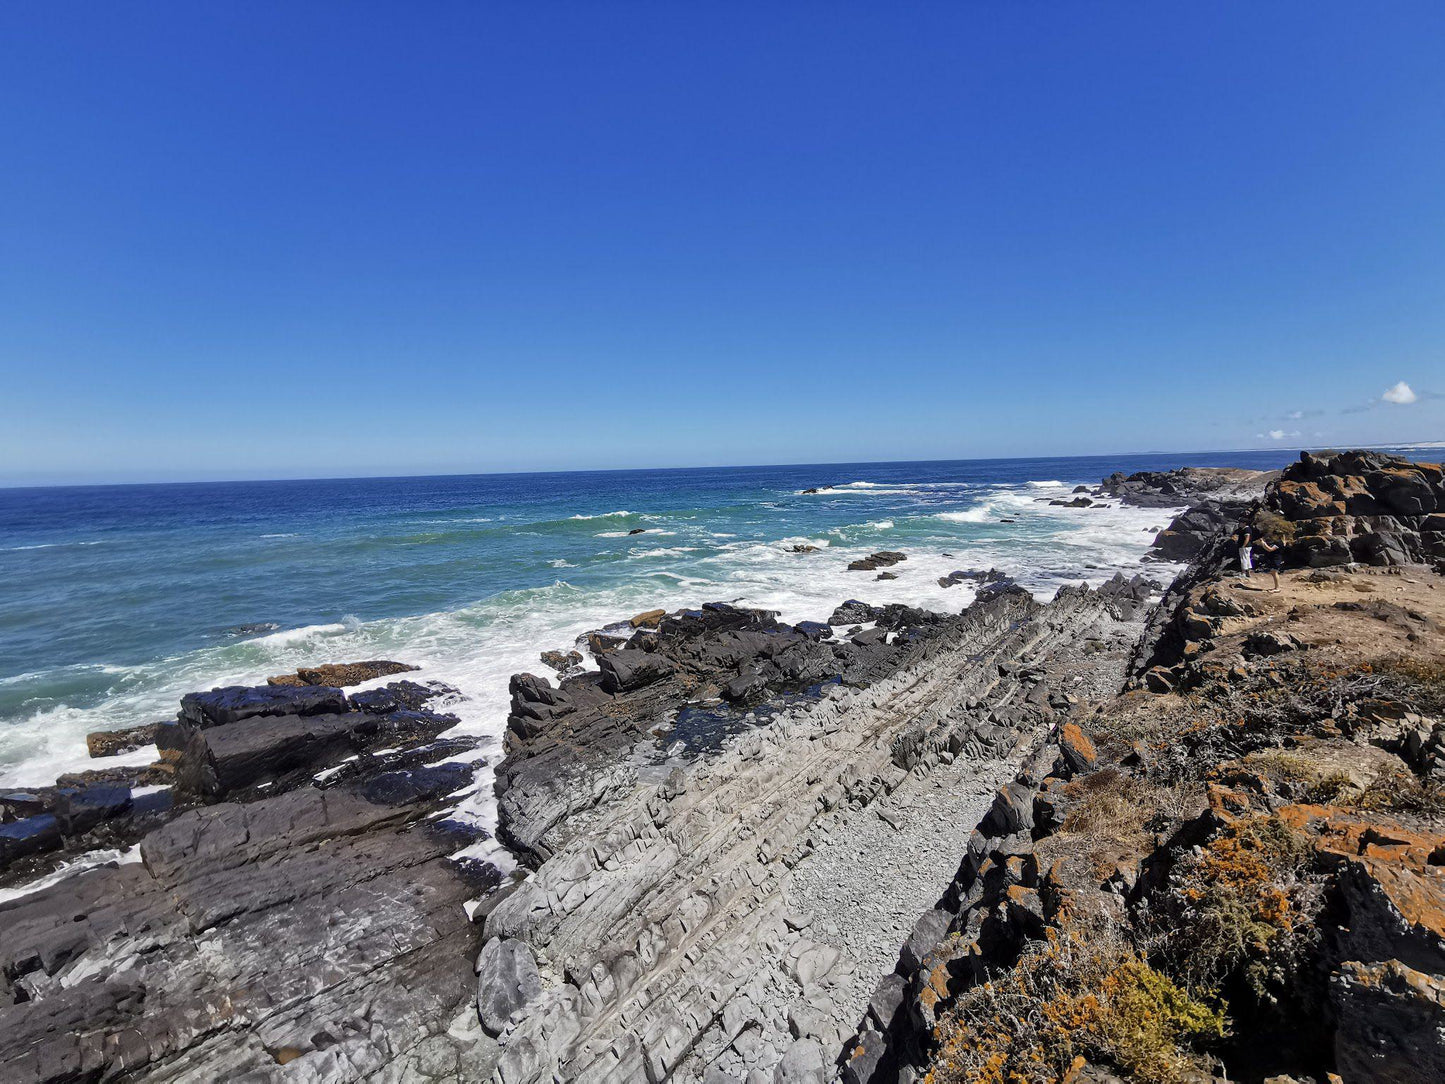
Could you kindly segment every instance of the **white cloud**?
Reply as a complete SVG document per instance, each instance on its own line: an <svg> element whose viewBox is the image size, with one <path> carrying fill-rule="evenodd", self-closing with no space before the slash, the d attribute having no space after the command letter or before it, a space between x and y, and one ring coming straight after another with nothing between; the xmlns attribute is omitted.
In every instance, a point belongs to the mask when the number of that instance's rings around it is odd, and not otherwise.
<svg viewBox="0 0 1445 1084"><path fill-rule="evenodd" d="M1292 411L1286 416L1291 420L1298 420L1304 417L1304 412L1299 410Z"/></svg>
<svg viewBox="0 0 1445 1084"><path fill-rule="evenodd" d="M1277 441L1301 436L1299 431L1287 431L1280 429L1273 429L1265 433L1256 434L1257 439L1264 439L1266 438Z"/></svg>
<svg viewBox="0 0 1445 1084"><path fill-rule="evenodd" d="M1384 401L1401 405L1411 404L1417 401L1418 397L1411 387L1404 381L1399 381L1383 393L1381 397Z"/></svg>

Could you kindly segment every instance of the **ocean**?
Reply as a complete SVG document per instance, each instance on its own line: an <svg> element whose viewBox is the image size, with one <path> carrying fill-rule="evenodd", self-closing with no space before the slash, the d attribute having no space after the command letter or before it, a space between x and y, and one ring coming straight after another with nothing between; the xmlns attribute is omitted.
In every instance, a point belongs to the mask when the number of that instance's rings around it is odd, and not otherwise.
<svg viewBox="0 0 1445 1084"><path fill-rule="evenodd" d="M1169 511L1120 507L1068 509L1046 503L1111 472L1206 464L1275 469L1289 461L1285 452L1141 456L12 489L0 490L0 786L40 785L87 765L84 734L173 717L181 694L218 685L248 683L318 662L389 658L423 666L417 677L448 681L468 698L454 709L494 762L505 723L508 676L523 669L541 673L540 651L571 647L579 635L647 609L722 600L779 610L784 620L825 619L840 601L900 602L957 612L973 597L970 585L941 588L936 580L954 569L1001 569L1045 599L1066 582L1100 582L1119 570L1170 576L1174 567L1139 563ZM883 548L906 552L895 581L845 569L850 560ZM485 823L491 798L483 786L471 811ZM153 758L152 748L107 763L141 763Z"/></svg>

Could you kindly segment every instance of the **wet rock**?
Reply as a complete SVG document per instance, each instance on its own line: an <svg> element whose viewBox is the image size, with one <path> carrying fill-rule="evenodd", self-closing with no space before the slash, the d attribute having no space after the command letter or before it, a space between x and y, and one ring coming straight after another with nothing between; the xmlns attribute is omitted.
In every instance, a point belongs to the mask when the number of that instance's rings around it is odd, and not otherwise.
<svg viewBox="0 0 1445 1084"><path fill-rule="evenodd" d="M346 699L352 710L363 711L379 715L384 715L403 710L422 711L430 701L440 696L459 696L457 690L440 682L429 682L425 684L409 681L400 681L380 688L353 694Z"/></svg>
<svg viewBox="0 0 1445 1084"><path fill-rule="evenodd" d="M471 782L474 773L471 765L459 763L444 764L383 773L361 783L356 788L356 792L367 801L382 805L399 806L426 802L443 797L464 787Z"/></svg>
<svg viewBox="0 0 1445 1084"><path fill-rule="evenodd" d="M254 687L232 686L213 689L208 692L188 694L181 699L180 721L197 728L221 726L249 718L288 715L305 716L348 711L345 693L335 687L312 687L270 686Z"/></svg>
<svg viewBox="0 0 1445 1084"><path fill-rule="evenodd" d="M540 660L547 666L560 673L567 673L580 665L583 660L582 654L574 650L565 652L553 650L541 652Z"/></svg>
<svg viewBox="0 0 1445 1084"><path fill-rule="evenodd" d="M604 689L614 693L634 690L661 680L670 674L673 668L668 659L657 653L628 648L606 653L598 659Z"/></svg>
<svg viewBox="0 0 1445 1084"><path fill-rule="evenodd" d="M112 731L103 731L93 732L87 735L86 742L89 754L92 758L112 756L132 751L154 743L158 723L144 725Z"/></svg>
<svg viewBox="0 0 1445 1084"><path fill-rule="evenodd" d="M282 675L268 679L268 684L274 686L316 686L347 687L378 678L418 670L416 666L389 660L376 660L350 663L326 664L320 666L299 668L294 674Z"/></svg>
<svg viewBox="0 0 1445 1084"><path fill-rule="evenodd" d="M880 551L865 558L852 561L847 566L849 570L860 571L875 571L880 568L884 568L906 560L906 555L896 551Z"/></svg>
<svg viewBox="0 0 1445 1084"><path fill-rule="evenodd" d="M829 626L847 626L866 623L874 620L874 608L868 604L857 600L848 600L836 607L829 619Z"/></svg>
<svg viewBox="0 0 1445 1084"><path fill-rule="evenodd" d="M666 615L666 611L662 609L656 609L637 614L630 619L629 623L633 629L656 629Z"/></svg>
<svg viewBox="0 0 1445 1084"><path fill-rule="evenodd" d="M414 810L377 806L345 793L308 788L247 805L226 803L180 814L141 840L142 862L97 867L0 906L0 1059L13 1079L50 1081L162 1075L174 1080L264 1079L274 1075L282 1051L296 1079L355 1079L357 1066L404 1065L421 1042L450 1042L485 1064L481 1039L446 1039L450 1024L473 996L471 930L460 907L471 890L444 861L452 844L424 827L407 827Z"/></svg>
<svg viewBox="0 0 1445 1084"><path fill-rule="evenodd" d="M14 859L41 852L59 848L62 844L61 822L54 814L40 813L35 815L0 825L0 865L7 864Z"/></svg>

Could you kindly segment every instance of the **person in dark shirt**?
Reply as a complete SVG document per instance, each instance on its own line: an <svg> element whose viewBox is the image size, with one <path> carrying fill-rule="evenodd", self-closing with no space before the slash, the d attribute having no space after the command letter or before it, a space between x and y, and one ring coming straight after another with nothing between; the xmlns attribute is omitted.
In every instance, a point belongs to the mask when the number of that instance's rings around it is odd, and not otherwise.
<svg viewBox="0 0 1445 1084"><path fill-rule="evenodd" d="M1280 546L1272 544L1263 538L1251 542L1251 535L1246 532L1241 548L1241 563L1247 577L1253 569L1268 570L1272 578L1272 591L1280 591L1279 567L1281 562Z"/></svg>

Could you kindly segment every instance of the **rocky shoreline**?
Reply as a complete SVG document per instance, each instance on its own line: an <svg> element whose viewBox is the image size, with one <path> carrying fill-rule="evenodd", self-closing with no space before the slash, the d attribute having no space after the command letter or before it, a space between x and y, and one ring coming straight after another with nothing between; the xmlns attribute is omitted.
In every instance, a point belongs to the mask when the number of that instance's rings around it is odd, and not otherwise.
<svg viewBox="0 0 1445 1084"><path fill-rule="evenodd" d="M481 830L450 815L485 763L470 740L446 736L456 691L406 678L404 662L338 664L184 698L175 721L92 737L96 754L156 744L155 765L90 772L36 791L0 794L0 888L47 876L55 882L0 901L0 1062L13 1080L153 1080L844 1081L1042 1079L1327 1079L1417 1080L1445 1074L1444 800L1432 805L1445 765L1438 563L1445 560L1445 483L1438 468L1369 453L1304 458L1283 473L1196 470L1111 477L1079 499L1188 509L1159 532L1155 553L1193 564L1167 588L1143 575L1065 589L1043 604L996 573L961 569L944 584L973 582L978 597L956 615L846 600L826 621L782 624L775 614L722 603L642 614L542 660L556 677L516 674L497 788L498 838L522 865L515 871ZM1206 975L1187 966L1206 951L1160 932L1220 921L1192 893L1245 852L1262 883L1240 889L1252 926ZM1230 575L1231 537L1242 522L1279 545L1287 568L1278 598ZM999 1001L1006 976L1035 1001L1093 1006L1058 1028ZM887 550L857 565L870 573L907 559ZM1381 779L1414 804L1387 804Z"/></svg>

